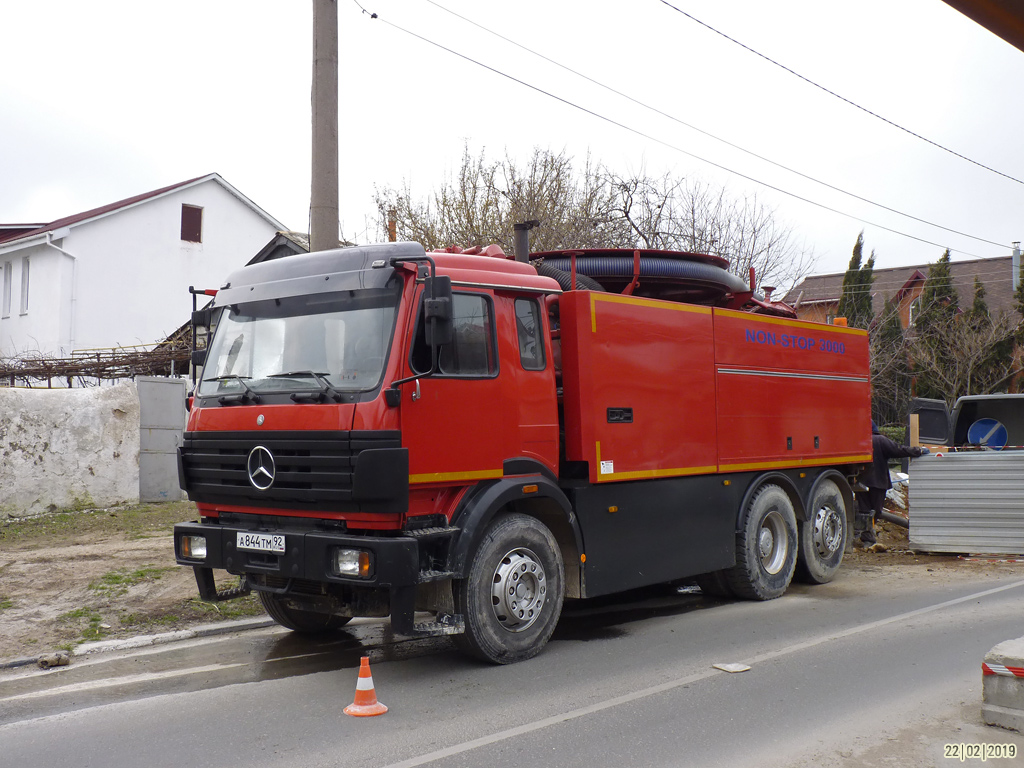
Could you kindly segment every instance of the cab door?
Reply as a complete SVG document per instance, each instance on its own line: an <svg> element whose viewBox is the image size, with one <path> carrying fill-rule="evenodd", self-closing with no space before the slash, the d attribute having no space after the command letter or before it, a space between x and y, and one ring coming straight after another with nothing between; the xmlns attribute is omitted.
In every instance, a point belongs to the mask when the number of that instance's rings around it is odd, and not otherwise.
<svg viewBox="0 0 1024 768"><path fill-rule="evenodd" d="M506 437L515 427L514 383L506 371L500 350L498 327L498 303L490 291L455 290L452 297L453 317L452 342L440 348L437 372L402 385L400 413L403 445L409 449L410 484L436 483L463 484L502 476ZM431 350L426 341L421 298L409 346L408 375L425 374L431 369Z"/></svg>

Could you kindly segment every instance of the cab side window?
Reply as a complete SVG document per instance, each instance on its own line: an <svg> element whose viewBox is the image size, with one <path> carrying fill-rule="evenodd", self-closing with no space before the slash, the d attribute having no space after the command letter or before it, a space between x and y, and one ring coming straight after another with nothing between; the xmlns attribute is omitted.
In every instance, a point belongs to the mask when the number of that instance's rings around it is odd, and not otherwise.
<svg viewBox="0 0 1024 768"><path fill-rule="evenodd" d="M453 297L453 341L441 348L439 354L439 371L441 375L470 377L495 375L498 370L494 333L493 306L488 296L479 294L455 293ZM422 311L417 326L411 360L412 369L417 373L426 373L431 368L431 351L426 342Z"/></svg>
<svg viewBox="0 0 1024 768"><path fill-rule="evenodd" d="M521 299L515 299L515 312L521 364L524 370L543 370L546 365L540 309L539 303L533 299Z"/></svg>

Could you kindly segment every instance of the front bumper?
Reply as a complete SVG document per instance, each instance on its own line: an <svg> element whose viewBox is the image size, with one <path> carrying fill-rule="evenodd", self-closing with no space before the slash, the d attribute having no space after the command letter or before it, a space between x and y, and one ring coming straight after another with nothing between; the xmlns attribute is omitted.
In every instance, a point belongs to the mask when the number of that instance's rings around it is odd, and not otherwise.
<svg viewBox="0 0 1024 768"><path fill-rule="evenodd" d="M370 587L414 586L417 582L419 554L417 540L405 537L368 537L319 531L311 532L280 530L269 531L285 536L285 552L277 554L237 549L237 533L254 533L253 529L234 526L206 525L198 523L181 523L174 526L175 557L177 564L226 570L234 574L258 574L282 578ZM362 578L334 575L330 563L333 551L340 548L362 550L371 553L373 564L369 577ZM201 559L182 557L182 536L204 536L207 543L207 556Z"/></svg>
<svg viewBox="0 0 1024 768"><path fill-rule="evenodd" d="M285 587L275 591L287 594L293 581L346 585L351 588L386 589L389 593L392 627L397 634L414 634L413 620L416 588L419 576L419 542L412 537L374 537L315 531L277 530L263 532L284 535L285 551L279 555L237 548L237 534L257 532L250 528L192 523L181 523L174 526L174 542L176 563L194 567L201 592L208 585L206 592L212 590L212 569L222 569L236 575L249 576L262 575L284 581ZM331 569L333 551L340 548L366 551L372 555L372 570L367 577L338 576ZM182 556L182 540L183 536L203 536L206 540L206 556L201 559ZM200 594L205 599L217 599L209 594ZM246 584L252 587L252 581L246 578Z"/></svg>

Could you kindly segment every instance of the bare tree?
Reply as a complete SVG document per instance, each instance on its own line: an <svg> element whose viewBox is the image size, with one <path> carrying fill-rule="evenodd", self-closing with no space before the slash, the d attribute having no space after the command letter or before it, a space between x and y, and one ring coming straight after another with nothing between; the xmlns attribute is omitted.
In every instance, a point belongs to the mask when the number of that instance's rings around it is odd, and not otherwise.
<svg viewBox="0 0 1024 768"><path fill-rule="evenodd" d="M756 195L740 199L731 198L725 190L700 181L670 176L652 177L642 172L627 177L593 163L589 155L578 172L567 154L537 149L524 167L508 156L497 162L487 162L484 152L473 158L466 147L457 179L448 179L422 203L414 199L410 188L377 190L375 198L380 216L379 225L384 232L389 209L396 213L398 238L418 241L429 247L484 245L494 241L509 250L515 222L537 219L543 223L531 236L534 251L576 248L637 248L687 251L720 255L730 260L732 271L744 277L753 265L761 285L791 286L812 269L814 256L796 242L791 229L776 218L774 210L758 201Z"/></svg>
<svg viewBox="0 0 1024 768"><path fill-rule="evenodd" d="M1019 357L1013 353L1019 320L1014 312L1005 312L986 322L975 322L970 313L951 315L933 323L927 334L917 333L909 338L909 351L919 390L923 395L943 397L951 408L958 397L973 394L987 394L1005 390L1010 380L1022 370ZM927 381L927 391L922 390Z"/></svg>
<svg viewBox="0 0 1024 768"><path fill-rule="evenodd" d="M610 215L612 196L588 158L581 172L576 173L571 158L562 153L535 150L528 164L521 168L509 157L497 162L488 162L483 152L476 158L470 156L467 147L456 179L448 179L422 203L415 200L408 185L399 190L379 189L374 197L380 216L379 225L386 226L386 213L392 209L396 214L398 239L419 241L428 248L481 245L497 243L507 250L511 249L513 224L533 219L542 221L544 226L533 233L532 242L534 250L608 246L608 240L614 240Z"/></svg>
<svg viewBox="0 0 1024 768"><path fill-rule="evenodd" d="M731 271L745 278L753 266L760 285L787 286L794 284L811 270L815 260L812 253L796 243L791 229L777 220L774 210L759 202L756 195L739 199L731 198L724 187L716 188L699 180L677 179L668 174L656 179L641 174L626 178L605 170L607 183L617 192L614 213L623 220L633 241L625 243L625 247L640 247L712 254L729 259Z"/></svg>

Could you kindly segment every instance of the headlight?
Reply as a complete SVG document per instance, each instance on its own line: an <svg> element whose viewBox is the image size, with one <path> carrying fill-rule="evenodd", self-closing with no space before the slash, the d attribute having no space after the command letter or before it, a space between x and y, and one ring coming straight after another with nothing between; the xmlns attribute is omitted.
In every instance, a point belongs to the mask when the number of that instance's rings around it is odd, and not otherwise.
<svg viewBox="0 0 1024 768"><path fill-rule="evenodd" d="M191 536L187 535L181 537L181 555L183 558L200 560L207 558L207 544L205 536Z"/></svg>
<svg viewBox="0 0 1024 768"><path fill-rule="evenodd" d="M372 571L372 558L369 552L351 549L335 549L333 555L331 564L334 575L351 577L368 578Z"/></svg>

